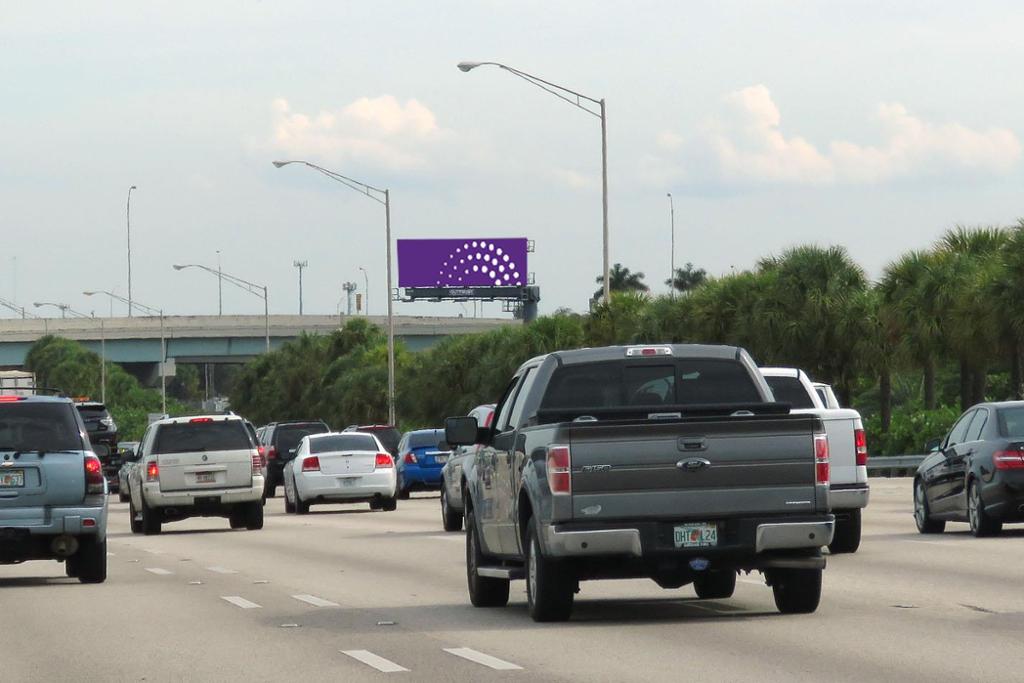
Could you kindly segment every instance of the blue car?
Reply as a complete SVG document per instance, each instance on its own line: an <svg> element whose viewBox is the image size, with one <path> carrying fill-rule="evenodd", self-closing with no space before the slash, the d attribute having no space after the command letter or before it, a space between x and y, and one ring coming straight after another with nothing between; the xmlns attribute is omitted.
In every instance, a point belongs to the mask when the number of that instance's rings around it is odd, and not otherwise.
<svg viewBox="0 0 1024 683"><path fill-rule="evenodd" d="M398 498L407 499L411 491L432 490L440 490L442 483L442 470L451 454L449 447L444 441L444 429L422 429L408 432L404 434L397 448L398 478Z"/></svg>

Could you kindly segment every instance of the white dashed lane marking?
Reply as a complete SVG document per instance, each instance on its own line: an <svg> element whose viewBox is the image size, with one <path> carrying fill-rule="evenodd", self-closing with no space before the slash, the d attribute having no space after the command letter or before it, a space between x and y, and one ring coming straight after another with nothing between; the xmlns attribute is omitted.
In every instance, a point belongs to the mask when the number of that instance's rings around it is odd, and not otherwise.
<svg viewBox="0 0 1024 683"><path fill-rule="evenodd" d="M239 596L221 596L221 599L242 609L252 609L259 608L262 606Z"/></svg>
<svg viewBox="0 0 1024 683"><path fill-rule="evenodd" d="M767 587L767 585L762 578L761 580L750 578L738 578L737 581L743 583Z"/></svg>
<svg viewBox="0 0 1024 683"><path fill-rule="evenodd" d="M237 574L238 572L234 570L218 566L206 567L209 571L221 574Z"/></svg>
<svg viewBox="0 0 1024 683"><path fill-rule="evenodd" d="M467 660L490 668L496 670L521 670L522 667L475 650L463 647L464 648L445 648L444 651L448 653Z"/></svg>
<svg viewBox="0 0 1024 683"><path fill-rule="evenodd" d="M406 672L410 670L398 664L366 650L348 650L340 652L346 655L381 672L387 673Z"/></svg>
<svg viewBox="0 0 1024 683"><path fill-rule="evenodd" d="M170 571L162 568L145 568L146 571L156 575L164 576L174 574Z"/></svg>
<svg viewBox="0 0 1024 683"><path fill-rule="evenodd" d="M446 540L453 541L461 543L465 543L465 538L464 534L449 534L445 535L431 535L426 538L441 540Z"/></svg>
<svg viewBox="0 0 1024 683"><path fill-rule="evenodd" d="M308 594L292 595L291 597L295 599L317 607L340 607L339 604Z"/></svg>

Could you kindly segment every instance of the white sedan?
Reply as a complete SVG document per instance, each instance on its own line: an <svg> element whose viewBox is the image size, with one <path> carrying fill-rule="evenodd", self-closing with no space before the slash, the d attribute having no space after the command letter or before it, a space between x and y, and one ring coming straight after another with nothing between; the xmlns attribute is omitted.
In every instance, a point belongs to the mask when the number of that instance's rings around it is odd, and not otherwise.
<svg viewBox="0 0 1024 683"><path fill-rule="evenodd" d="M297 448L295 458L284 467L285 512L307 514L311 504L368 502L371 510L394 511L397 506L397 478L394 460L374 434L354 432L313 434L304 437Z"/></svg>

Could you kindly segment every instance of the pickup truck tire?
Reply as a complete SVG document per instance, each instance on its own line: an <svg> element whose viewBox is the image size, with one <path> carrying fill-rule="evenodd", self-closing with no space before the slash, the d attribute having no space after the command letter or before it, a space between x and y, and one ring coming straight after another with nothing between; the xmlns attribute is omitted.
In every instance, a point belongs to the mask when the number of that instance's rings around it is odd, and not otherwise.
<svg viewBox="0 0 1024 683"><path fill-rule="evenodd" d="M138 518L138 514L133 501L129 499L130 529L133 534L139 534L143 533L143 526L142 521Z"/></svg>
<svg viewBox="0 0 1024 683"><path fill-rule="evenodd" d="M735 570L711 570L700 573L696 576L693 583L697 597L701 599L724 599L730 597L734 594L737 576Z"/></svg>
<svg viewBox="0 0 1024 683"><path fill-rule="evenodd" d="M148 506L143 496L142 499L142 519L141 523L143 535L156 535L161 533L162 521L158 513Z"/></svg>
<svg viewBox="0 0 1024 683"><path fill-rule="evenodd" d="M930 517L930 510L925 492L923 483L917 479L914 486L914 513L915 521L918 531L923 534L938 534L943 532L945 528L946 522L942 520L935 520Z"/></svg>
<svg viewBox="0 0 1024 683"><path fill-rule="evenodd" d="M463 514L453 509L449 504L446 486L442 486L440 499L443 527L446 532L456 532L461 530L463 525Z"/></svg>
<svg viewBox="0 0 1024 683"><path fill-rule="evenodd" d="M397 509L397 498L393 497L391 498L386 498L381 500L380 505L380 510L385 512L394 511Z"/></svg>
<svg viewBox="0 0 1024 683"><path fill-rule="evenodd" d="M84 584L104 583L107 577L107 551L106 540L100 541L91 537L87 537L80 540L80 546L76 556L75 567L79 581Z"/></svg>
<svg viewBox="0 0 1024 683"><path fill-rule="evenodd" d="M968 519L971 533L976 537L984 537L998 535L1002 528L1002 522L990 516L985 510L983 502L980 497L980 489L975 480L969 482L967 503Z"/></svg>
<svg viewBox="0 0 1024 683"><path fill-rule="evenodd" d="M822 578L822 569L773 569L768 576L773 589L774 599L778 610L784 614L794 614L813 613L817 608L820 601Z"/></svg>
<svg viewBox="0 0 1024 683"><path fill-rule="evenodd" d="M850 553L856 552L859 547L861 539L862 518L861 509L853 509L847 511L843 511L842 515L848 515L845 519L836 521L833 541L828 547L831 554Z"/></svg>
<svg viewBox="0 0 1024 683"><path fill-rule="evenodd" d="M546 622L565 621L569 619L572 611L575 591L575 578L567 569L563 563L544 556L537 538L536 525L532 520L528 530L526 555L527 587L527 599L528 613L535 622Z"/></svg>
<svg viewBox="0 0 1024 683"><path fill-rule="evenodd" d="M243 508L244 527L249 530L259 530L263 528L264 524L264 517L262 501L255 501L246 504Z"/></svg>
<svg viewBox="0 0 1024 683"><path fill-rule="evenodd" d="M484 555L480 547L473 512L469 510L466 517L467 525L466 541L467 571L468 588L471 604L475 607L503 607L507 605L509 597L510 580L505 579L482 577L477 574L477 568L491 563L490 558Z"/></svg>

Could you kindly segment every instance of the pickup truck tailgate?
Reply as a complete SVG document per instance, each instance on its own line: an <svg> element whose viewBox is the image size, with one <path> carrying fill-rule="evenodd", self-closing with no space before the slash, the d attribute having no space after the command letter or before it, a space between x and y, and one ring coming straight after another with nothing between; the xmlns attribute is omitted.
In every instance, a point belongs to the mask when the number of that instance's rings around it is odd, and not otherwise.
<svg viewBox="0 0 1024 683"><path fill-rule="evenodd" d="M86 493L83 453L79 452L67 453L50 452L41 456L36 452L22 452L15 460L10 454L6 454L7 459L0 461L0 510L7 508L34 508L41 516L45 511L44 506L66 506L82 504Z"/></svg>
<svg viewBox="0 0 1024 683"><path fill-rule="evenodd" d="M770 419L736 417L698 419L660 423L656 421L574 424L568 428L572 462L572 511L575 520L658 518L676 518L807 512L824 509L828 502L816 500L813 434L819 420L809 416L774 417Z"/></svg>

